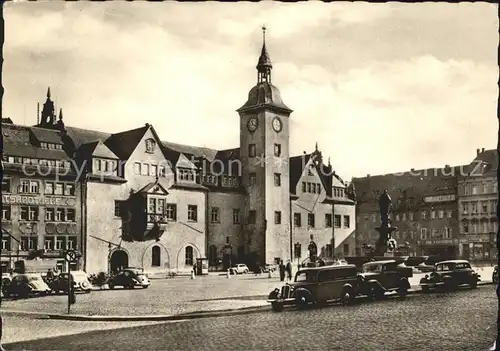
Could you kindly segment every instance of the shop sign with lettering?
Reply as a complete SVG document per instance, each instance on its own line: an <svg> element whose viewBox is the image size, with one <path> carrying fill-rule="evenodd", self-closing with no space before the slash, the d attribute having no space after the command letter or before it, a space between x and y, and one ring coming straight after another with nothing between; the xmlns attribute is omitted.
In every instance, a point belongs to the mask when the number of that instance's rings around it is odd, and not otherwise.
<svg viewBox="0 0 500 351"><path fill-rule="evenodd" d="M19 204L24 205L47 206L74 206L76 203L73 198L57 197L40 197L20 195L2 195L2 202L5 204Z"/></svg>
<svg viewBox="0 0 500 351"><path fill-rule="evenodd" d="M493 241L490 239L495 239L495 237L485 236L471 235L464 238L460 238L460 242L462 243L479 242L489 242Z"/></svg>
<svg viewBox="0 0 500 351"><path fill-rule="evenodd" d="M452 239L436 239L438 240L434 240L418 241L419 246L420 245L450 245L454 244L454 240Z"/></svg>
<svg viewBox="0 0 500 351"><path fill-rule="evenodd" d="M449 195L445 195L429 196L424 198L424 202L428 203L435 202L440 202L455 201L456 197L456 195L454 194L447 194Z"/></svg>

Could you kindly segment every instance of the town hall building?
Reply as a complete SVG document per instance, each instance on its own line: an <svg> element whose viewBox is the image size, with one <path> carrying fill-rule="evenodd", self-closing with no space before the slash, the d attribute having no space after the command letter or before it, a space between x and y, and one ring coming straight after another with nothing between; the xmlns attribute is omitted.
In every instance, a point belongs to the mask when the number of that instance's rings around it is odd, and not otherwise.
<svg viewBox="0 0 500 351"><path fill-rule="evenodd" d="M353 188L338 176L329 162L325 162L317 144L311 152L290 156L290 120L293 110L283 102L279 89L272 83L272 64L264 41L257 66L257 82L249 92L247 100L237 111L240 121L240 146L234 149L220 150L182 145L163 141L150 123L132 130L115 133L98 132L64 125L62 109L57 120L49 92L38 125L32 127L15 125L10 121L2 121L2 129L16 136L16 143L9 146L9 138L4 137L5 148L2 158L11 179L23 178L20 167L27 157L36 169L38 155L49 154L70 163L73 169L64 181L77 189L70 198L77 202L72 220L77 238L70 244L82 253L79 268L91 273L114 271L124 267L139 267L152 274L173 271L179 272L190 271L198 258L207 258L211 269L226 268L237 263L245 263L251 266L290 260L302 262L309 256L308 247L315 246L320 257L348 256L355 254L355 196ZM16 243L14 239L21 236L19 221L14 217L16 212L10 209L8 235L2 234L2 261L15 249ZM47 194L52 180L35 174L30 179L40 178L36 191ZM31 250L43 250L49 234L40 230ZM40 201L37 206L40 219L48 218L46 202ZM58 144L57 149L45 152L41 145ZM7 200L16 199L13 203L28 201L16 198L17 187ZM52 248L56 255L66 249L65 245Z"/></svg>

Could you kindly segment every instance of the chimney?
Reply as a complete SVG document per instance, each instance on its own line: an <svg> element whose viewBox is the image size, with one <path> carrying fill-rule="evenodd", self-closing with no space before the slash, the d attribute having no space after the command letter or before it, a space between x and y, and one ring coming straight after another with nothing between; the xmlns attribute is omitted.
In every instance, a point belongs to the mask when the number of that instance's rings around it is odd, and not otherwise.
<svg viewBox="0 0 500 351"><path fill-rule="evenodd" d="M480 153L480 149L479 148L475 151L477 151L477 155L481 154Z"/></svg>
<svg viewBox="0 0 500 351"><path fill-rule="evenodd" d="M308 153L305 151L303 151L303 154L306 155Z"/></svg>
<svg viewBox="0 0 500 351"><path fill-rule="evenodd" d="M481 154L482 153L486 152L485 151L485 148L482 148Z"/></svg>
<svg viewBox="0 0 500 351"><path fill-rule="evenodd" d="M450 165L445 165L445 169L449 169L450 167Z"/></svg>
<svg viewBox="0 0 500 351"><path fill-rule="evenodd" d="M411 172L414 172L416 170L413 168L411 168Z"/></svg>
<svg viewBox="0 0 500 351"><path fill-rule="evenodd" d="M370 176L370 174L367 174L367 178L371 177Z"/></svg>

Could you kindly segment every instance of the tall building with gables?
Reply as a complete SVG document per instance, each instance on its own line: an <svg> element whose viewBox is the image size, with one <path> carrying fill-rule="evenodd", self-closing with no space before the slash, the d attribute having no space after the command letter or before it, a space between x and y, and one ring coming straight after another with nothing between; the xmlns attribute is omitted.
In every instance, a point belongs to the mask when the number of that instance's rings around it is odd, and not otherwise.
<svg viewBox="0 0 500 351"><path fill-rule="evenodd" d="M240 146L234 149L220 150L164 142L150 123L129 131L106 133L64 125L62 114L56 119L51 98L48 93L41 119L35 127L20 126L7 122L1 125L6 130L23 130L16 133L16 142L5 148L2 160L16 179L24 177L19 169L25 163L37 168L46 152L56 161L62 160L71 166L70 178L76 192L74 196L76 217L79 222L78 241L72 247L83 253L79 267L90 273L111 271L126 266L143 268L147 272L190 271L197 258L208 258L209 266L213 268L237 263L264 264L290 259L304 260L308 255L308 246L316 246L319 256L353 255L355 248L355 195L352 188L335 173L329 161L325 162L317 145L311 152L296 156L290 156L290 121L292 110L283 101L279 90L272 82L272 64L264 41L257 66L257 82L249 92L247 100L237 111L240 119ZM66 217L47 222L49 208L43 201L38 204L38 241L29 248L61 255L66 242L54 248L46 243L53 235L58 241L59 232L50 233L49 224L53 222L56 228L73 223ZM39 185L32 197L46 197L52 186L50 176L32 175ZM10 235L8 242L23 235L20 231L20 222L13 218L11 226L6 227ZM2 240L2 262L14 245L6 246ZM300 255L294 256L294 244L300 244ZM17 197L20 190L14 187L9 196ZM61 145L56 148L43 148L48 144ZM11 208L10 217L17 217L16 210ZM9 144L9 139L4 137L4 143Z"/></svg>

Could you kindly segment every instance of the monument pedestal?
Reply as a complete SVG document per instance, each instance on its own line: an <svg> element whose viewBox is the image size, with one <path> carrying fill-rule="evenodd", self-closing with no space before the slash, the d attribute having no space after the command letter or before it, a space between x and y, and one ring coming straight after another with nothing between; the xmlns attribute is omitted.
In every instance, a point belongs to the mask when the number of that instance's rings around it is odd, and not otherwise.
<svg viewBox="0 0 500 351"><path fill-rule="evenodd" d="M387 243L390 238L392 233L397 230L397 227L387 226L383 226L375 228L379 234L379 239L376 244L375 251L376 255L380 256L389 257L394 257L394 253L393 251L389 251L387 247Z"/></svg>

